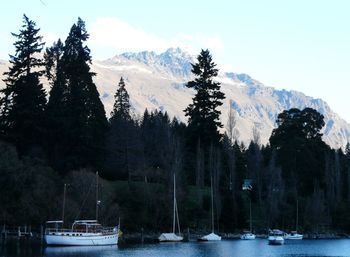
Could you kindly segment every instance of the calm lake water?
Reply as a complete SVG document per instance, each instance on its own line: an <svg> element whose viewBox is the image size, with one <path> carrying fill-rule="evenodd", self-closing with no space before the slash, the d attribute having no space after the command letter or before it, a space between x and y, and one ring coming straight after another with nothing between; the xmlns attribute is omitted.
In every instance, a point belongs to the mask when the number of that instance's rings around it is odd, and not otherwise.
<svg viewBox="0 0 350 257"><path fill-rule="evenodd" d="M126 247L108 246L82 247L48 247L15 245L1 246L0 257L51 257L58 256L63 257L67 256L72 257L164 257L181 257L185 256L194 257L207 257L211 256L218 257L273 257L277 256L290 257L299 257L306 256L311 257L346 256L350 256L350 240L345 239L341 240L313 240L287 241L285 245L281 246L269 246L266 239L259 239L251 241L231 240L225 240L217 242L200 242L151 244L143 245L135 245Z"/></svg>

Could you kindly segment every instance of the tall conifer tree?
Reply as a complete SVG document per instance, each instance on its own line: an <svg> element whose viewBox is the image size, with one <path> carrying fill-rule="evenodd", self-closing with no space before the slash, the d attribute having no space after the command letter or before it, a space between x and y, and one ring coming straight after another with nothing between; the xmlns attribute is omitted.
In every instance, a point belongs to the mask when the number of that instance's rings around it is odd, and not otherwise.
<svg viewBox="0 0 350 257"><path fill-rule="evenodd" d="M197 63L192 65L192 72L196 77L193 81L189 81L186 86L189 88L193 88L196 92L192 103L184 110L185 114L188 118L188 127L192 135L193 144L199 140L203 146L207 146L212 143L218 143L221 137L218 129L223 127L219 119L221 112L217 108L223 104L222 101L225 97L224 94L220 90L220 83L214 81L214 79L218 74L218 69L215 68L216 64L212 61L212 57L209 50L202 50L200 54L197 58Z"/></svg>
<svg viewBox="0 0 350 257"><path fill-rule="evenodd" d="M67 98L68 90L62 60L64 46L60 39L51 46L52 47L46 49L44 56L46 67L46 75L51 85L50 93L46 111L47 143L47 151L50 162L55 168L60 169L63 167L62 163L64 160L63 156L64 156L66 149L67 126Z"/></svg>
<svg viewBox="0 0 350 257"><path fill-rule="evenodd" d="M17 40L14 44L16 50L15 55L10 55L10 62L11 66L8 72L5 73L6 79L6 87L1 90L2 95L1 100L1 133L3 137L16 145L21 154L32 154L34 149L40 148L44 132L44 111L46 104L46 94L39 79L43 72L40 68L43 64L42 60L36 56L43 50L42 36L38 35L40 29L36 28L36 23L24 15L22 28L18 34L11 33Z"/></svg>
<svg viewBox="0 0 350 257"><path fill-rule="evenodd" d="M68 168L77 168L86 166L99 167L101 164L103 156L105 135L108 125L103 104L99 98L99 94L92 78L95 74L90 71L91 58L90 53L90 49L83 43L90 37L86 30L84 21L79 18L77 23L73 25L65 42L64 51L62 59L64 72L67 83L68 90L67 99L67 115L69 124L68 129L69 133L68 138L69 146L67 146Z"/></svg>
<svg viewBox="0 0 350 257"><path fill-rule="evenodd" d="M125 87L124 79L121 77L114 97L115 101L109 122L110 124L110 129L108 134L107 145L106 168L105 167L106 177L123 179L130 178L130 172L135 166L135 153L138 152L139 146L138 141L138 127L136 122L131 118L130 111L130 104L129 95Z"/></svg>

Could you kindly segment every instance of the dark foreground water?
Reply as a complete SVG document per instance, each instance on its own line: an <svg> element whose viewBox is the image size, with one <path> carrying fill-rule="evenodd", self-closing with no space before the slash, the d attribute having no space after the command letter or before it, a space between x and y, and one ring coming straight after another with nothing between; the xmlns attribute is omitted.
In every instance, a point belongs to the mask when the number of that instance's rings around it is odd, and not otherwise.
<svg viewBox="0 0 350 257"><path fill-rule="evenodd" d="M72 257L165 257L181 257L185 256L194 257L207 257L211 256L216 257L272 257L280 256L287 257L295 257L310 256L314 257L343 256L350 256L350 239L336 240L311 240L287 241L285 245L281 246L269 246L266 239L258 239L252 241L230 240L225 240L217 242L208 242L168 243L127 246L129 247L106 246L84 247L42 247L38 246L13 244L5 246L1 246L0 257L40 257L44 256L49 257L63 257L67 256Z"/></svg>

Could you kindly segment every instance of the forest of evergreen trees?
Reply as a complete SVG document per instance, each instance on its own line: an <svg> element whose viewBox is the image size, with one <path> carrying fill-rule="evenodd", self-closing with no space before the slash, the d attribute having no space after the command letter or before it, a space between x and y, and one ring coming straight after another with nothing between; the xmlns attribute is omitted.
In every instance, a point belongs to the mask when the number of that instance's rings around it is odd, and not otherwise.
<svg viewBox="0 0 350 257"><path fill-rule="evenodd" d="M332 149L322 141L323 116L312 108L286 110L279 114L268 145L260 145L258 128L253 131L254 138L248 146L239 143L235 127L237 120L234 112L230 110L227 124L221 124L219 109L225 98L216 79L218 71L209 50L202 50L192 68L195 80L187 82L187 87L194 89L195 95L192 102L184 111L189 123L183 123L163 112L146 109L141 117L132 113L126 84L123 78L116 78L115 102L112 113L107 117L93 78L95 74L90 70L91 56L85 41L90 37L81 18L73 25L65 41L59 40L45 49L37 25L24 14L23 25L18 34L12 33L15 38L15 53L10 56L10 69L5 74L6 87L1 90L0 107L0 220L1 224L38 226L48 220L62 218L63 187L67 183L67 194L65 220L67 224L78 218L94 218L96 201L94 192L95 172L100 174L100 222L107 224L115 224L120 216L124 232L138 231L143 228L149 231L165 231L171 227L173 173L177 178L177 198L181 226L198 231L210 229L210 185L212 179L215 203L215 225L219 232L235 232L248 228L249 200L252 200L253 228L257 233L276 227L287 230L295 229L297 202L299 209L299 230L305 232L350 232L350 144L344 149ZM52 85L50 91L46 92L42 84L44 78ZM247 183L250 190L242 190L243 183Z"/></svg>

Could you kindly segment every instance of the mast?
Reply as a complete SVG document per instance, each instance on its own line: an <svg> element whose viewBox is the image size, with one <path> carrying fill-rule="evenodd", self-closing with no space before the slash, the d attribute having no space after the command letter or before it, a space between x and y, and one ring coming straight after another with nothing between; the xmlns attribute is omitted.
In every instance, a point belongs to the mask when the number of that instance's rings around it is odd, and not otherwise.
<svg viewBox="0 0 350 257"><path fill-rule="evenodd" d="M173 187L173 233L175 233L175 229L176 217L176 184L175 177L175 173L174 171L173 178L174 182L173 185L174 189Z"/></svg>
<svg viewBox="0 0 350 257"><path fill-rule="evenodd" d="M212 233L214 233L214 213L213 198L213 186L212 175L211 178L211 209L212 225Z"/></svg>
<svg viewBox="0 0 350 257"><path fill-rule="evenodd" d="M250 199L250 231L252 234L252 214L251 201L251 197Z"/></svg>
<svg viewBox="0 0 350 257"><path fill-rule="evenodd" d="M98 221L98 215L99 201L98 196L99 198L98 193L98 172L96 172L96 221Z"/></svg>
<svg viewBox="0 0 350 257"><path fill-rule="evenodd" d="M62 226L64 225L65 209L65 204L66 198L65 200L66 196L66 190L67 184L64 184L63 199L62 215Z"/></svg>
<svg viewBox="0 0 350 257"><path fill-rule="evenodd" d="M296 233L298 230L298 198L297 200L296 213Z"/></svg>

